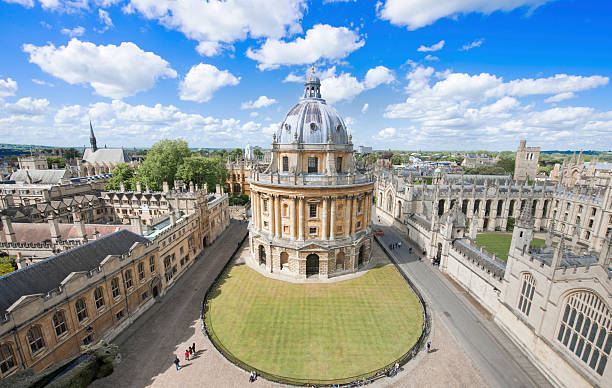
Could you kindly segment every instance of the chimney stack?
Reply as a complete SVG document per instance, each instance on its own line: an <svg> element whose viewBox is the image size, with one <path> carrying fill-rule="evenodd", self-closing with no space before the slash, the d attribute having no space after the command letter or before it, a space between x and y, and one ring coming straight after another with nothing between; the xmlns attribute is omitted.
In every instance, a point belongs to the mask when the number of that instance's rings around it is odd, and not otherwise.
<svg viewBox="0 0 612 388"><path fill-rule="evenodd" d="M143 190L142 189L141 182L139 181L137 181L135 185L136 187L136 192L139 193Z"/></svg>
<svg viewBox="0 0 612 388"><path fill-rule="evenodd" d="M220 184L216 184L216 191L215 191L217 195L222 195L221 186Z"/></svg>
<svg viewBox="0 0 612 388"><path fill-rule="evenodd" d="M137 234L142 235L143 231L141 219L139 216L131 216L130 219L131 224L132 228L132 231Z"/></svg>
<svg viewBox="0 0 612 388"><path fill-rule="evenodd" d="M54 245L55 244L61 239L61 237L59 229L59 225L58 221L53 214L52 216L49 216L48 221L50 227L51 233L51 241Z"/></svg>
<svg viewBox="0 0 612 388"><path fill-rule="evenodd" d="M125 192L125 186L124 182L120 182L120 190L121 192Z"/></svg>
<svg viewBox="0 0 612 388"><path fill-rule="evenodd" d="M162 188L163 193L168 193L169 191L169 187L168 182L163 182L163 190Z"/></svg>
<svg viewBox="0 0 612 388"><path fill-rule="evenodd" d="M15 234L10 218L7 216L3 215L1 218L2 220L4 231L6 237L6 241L10 243L12 243L16 242Z"/></svg>
<svg viewBox="0 0 612 388"><path fill-rule="evenodd" d="M176 225L176 216L174 212L171 212L170 215L170 222L172 226Z"/></svg>
<svg viewBox="0 0 612 388"><path fill-rule="evenodd" d="M73 214L74 223L78 226L77 227L78 236L82 242L87 242L87 236L84 221L82 216L81 213L75 212Z"/></svg>

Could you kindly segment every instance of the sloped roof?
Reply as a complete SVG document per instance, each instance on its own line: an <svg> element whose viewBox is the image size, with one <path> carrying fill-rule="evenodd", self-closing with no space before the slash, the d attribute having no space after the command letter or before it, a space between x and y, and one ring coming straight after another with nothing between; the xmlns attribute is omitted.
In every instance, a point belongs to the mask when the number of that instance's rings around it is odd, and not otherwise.
<svg viewBox="0 0 612 388"><path fill-rule="evenodd" d="M61 180L65 178L67 179L71 177L71 175L69 171L65 169L50 170L20 169L11 174L10 179L20 183L50 184L57 184L61 183Z"/></svg>
<svg viewBox="0 0 612 388"><path fill-rule="evenodd" d="M19 243L37 243L51 240L51 236L50 225L46 222L42 223L12 223L13 229L15 233L15 241ZM85 229L87 237L91 239L96 231L102 236L109 235L119 230L132 230L132 226L123 224L115 225L93 224L85 224ZM79 225L70 223L58 223L60 235L62 240L67 240L80 238L79 233ZM3 224L0 223L0 242L6 242L6 237Z"/></svg>
<svg viewBox="0 0 612 388"><path fill-rule="evenodd" d="M94 164L105 164L103 163L113 164L126 163L130 161L130 159L127 154L125 150L118 148L99 148L95 152L90 149L85 149L83 156L83 161Z"/></svg>
<svg viewBox="0 0 612 388"><path fill-rule="evenodd" d="M122 230L72 249L4 276L0 277L0 311L5 314L9 307L24 295L45 294L58 287L63 280L72 272L84 272L97 268L102 261L109 255L119 255L127 253L135 242L146 243L150 240L127 230Z"/></svg>

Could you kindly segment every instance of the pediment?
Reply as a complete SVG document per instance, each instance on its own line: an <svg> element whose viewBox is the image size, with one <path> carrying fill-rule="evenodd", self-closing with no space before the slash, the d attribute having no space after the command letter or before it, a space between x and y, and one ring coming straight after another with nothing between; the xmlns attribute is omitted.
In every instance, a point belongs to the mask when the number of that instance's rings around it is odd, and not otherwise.
<svg viewBox="0 0 612 388"><path fill-rule="evenodd" d="M316 243L313 243L306 245L298 249L298 251L328 251L328 248L323 246Z"/></svg>

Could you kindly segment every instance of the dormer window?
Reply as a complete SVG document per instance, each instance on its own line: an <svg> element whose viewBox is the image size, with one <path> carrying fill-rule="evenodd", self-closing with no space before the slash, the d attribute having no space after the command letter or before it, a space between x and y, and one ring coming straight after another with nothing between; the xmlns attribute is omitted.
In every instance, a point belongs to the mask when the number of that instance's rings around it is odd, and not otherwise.
<svg viewBox="0 0 612 388"><path fill-rule="evenodd" d="M338 132L342 130L342 126L340 123L336 128L336 129Z"/></svg>
<svg viewBox="0 0 612 388"><path fill-rule="evenodd" d="M311 124L310 122L310 128L312 132L313 130L313 132L317 130L317 126L316 123L312 122Z"/></svg>

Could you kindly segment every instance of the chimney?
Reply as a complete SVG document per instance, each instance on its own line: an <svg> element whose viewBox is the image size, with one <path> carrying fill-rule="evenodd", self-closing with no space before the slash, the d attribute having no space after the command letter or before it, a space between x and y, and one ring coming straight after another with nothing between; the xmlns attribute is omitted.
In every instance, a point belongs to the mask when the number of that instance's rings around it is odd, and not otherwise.
<svg viewBox="0 0 612 388"><path fill-rule="evenodd" d="M53 216L55 215L51 215L50 217L49 215L48 222L50 227L51 233L51 240L53 244L56 244L61 238L60 232L59 229L59 225L58 220Z"/></svg>
<svg viewBox="0 0 612 388"><path fill-rule="evenodd" d="M137 194L142 192L141 182L139 181L137 181L135 185L136 189Z"/></svg>
<svg viewBox="0 0 612 388"><path fill-rule="evenodd" d="M12 243L16 242L15 234L10 218L7 216L2 216L1 218L2 220L4 231L6 237L6 241L10 243Z"/></svg>
<svg viewBox="0 0 612 388"><path fill-rule="evenodd" d="M120 190L121 192L125 192L125 186L124 182L120 182Z"/></svg>
<svg viewBox="0 0 612 388"><path fill-rule="evenodd" d="M215 191L217 195L222 195L221 186L220 184L216 184L216 191Z"/></svg>
<svg viewBox="0 0 612 388"><path fill-rule="evenodd" d="M171 212L170 215L170 222L172 226L176 225L176 216L174 212Z"/></svg>
<svg viewBox="0 0 612 388"><path fill-rule="evenodd" d="M46 202L50 202L50 196L49 191L48 189L44 189L43 191L42 189L42 193L43 201Z"/></svg>
<svg viewBox="0 0 612 388"><path fill-rule="evenodd" d="M189 184L189 192L191 193L195 192L193 191L195 190L193 181L190 181Z"/></svg>
<svg viewBox="0 0 612 388"><path fill-rule="evenodd" d="M208 190L207 185L205 182L202 188L203 194L208 194Z"/></svg>
<svg viewBox="0 0 612 388"><path fill-rule="evenodd" d="M163 193L168 193L169 191L169 187L168 182L163 182L163 190L162 188Z"/></svg>
<svg viewBox="0 0 612 388"><path fill-rule="evenodd" d="M84 222L83 218L80 213L74 212L73 215L74 222L77 226L78 237L80 238L82 242L87 242L87 236Z"/></svg>
<svg viewBox="0 0 612 388"><path fill-rule="evenodd" d="M145 187L146 192L149 192L150 191L149 186L148 182L147 184L146 182Z"/></svg>
<svg viewBox="0 0 612 388"><path fill-rule="evenodd" d="M137 234L142 235L143 231L141 219L139 216L131 216L130 218L130 222L132 227L132 231Z"/></svg>
<svg viewBox="0 0 612 388"><path fill-rule="evenodd" d="M12 194L6 194L5 197L6 206L7 208L16 206L15 205L14 200L14 198Z"/></svg>

